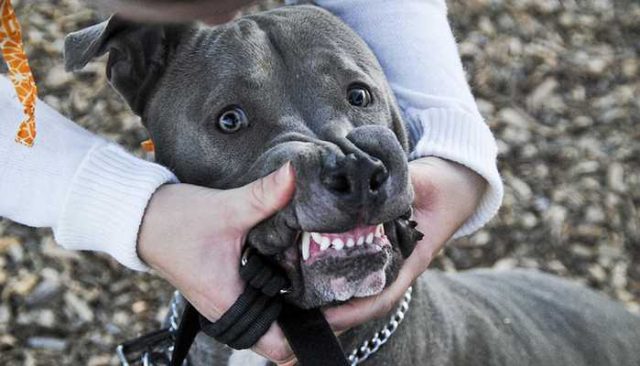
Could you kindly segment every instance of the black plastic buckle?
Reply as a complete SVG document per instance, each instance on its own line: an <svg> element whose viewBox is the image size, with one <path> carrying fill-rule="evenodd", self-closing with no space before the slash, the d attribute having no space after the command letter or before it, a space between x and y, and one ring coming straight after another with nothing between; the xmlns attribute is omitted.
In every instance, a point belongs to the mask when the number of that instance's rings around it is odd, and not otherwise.
<svg viewBox="0 0 640 366"><path fill-rule="evenodd" d="M159 330L149 333L132 340L127 341L117 346L116 351L122 366L126 366L141 365L145 366L158 365L170 365L170 354L174 340L173 335L169 328Z"/></svg>

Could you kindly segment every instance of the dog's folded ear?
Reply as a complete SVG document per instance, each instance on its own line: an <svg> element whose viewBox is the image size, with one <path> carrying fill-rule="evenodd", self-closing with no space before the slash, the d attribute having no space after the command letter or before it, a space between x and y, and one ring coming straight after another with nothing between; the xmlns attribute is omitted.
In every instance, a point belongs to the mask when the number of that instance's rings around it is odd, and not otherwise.
<svg viewBox="0 0 640 366"><path fill-rule="evenodd" d="M64 49L65 67L66 71L76 71L81 69L94 58L109 52L106 72L110 83L124 98L135 113L139 115L143 114L145 106L166 66L172 50L187 26L139 24L122 19L117 16L112 16L109 20L70 34L65 39Z"/></svg>

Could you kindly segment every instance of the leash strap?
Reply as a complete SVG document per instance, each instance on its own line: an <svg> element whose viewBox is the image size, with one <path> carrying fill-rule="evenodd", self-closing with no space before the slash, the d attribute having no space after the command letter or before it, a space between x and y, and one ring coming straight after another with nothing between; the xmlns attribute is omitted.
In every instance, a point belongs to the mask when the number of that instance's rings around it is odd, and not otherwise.
<svg viewBox="0 0 640 366"><path fill-rule="evenodd" d="M170 366L181 366L188 355L189 350L197 335L201 331L199 320L200 315L196 309L188 302L187 302L181 318L180 323L175 335L174 344Z"/></svg>
<svg viewBox="0 0 640 366"><path fill-rule="evenodd" d="M319 309L301 309L285 302L278 321L282 329L300 364L304 366L349 366L344 351L322 313Z"/></svg>
<svg viewBox="0 0 640 366"><path fill-rule="evenodd" d="M32 147L36 137L35 106L37 98L37 89L28 61L23 45L21 29L10 0L0 0L0 50L9 70L9 78L14 86L19 100L23 106L23 111L25 118L20 124L15 141L28 147Z"/></svg>
<svg viewBox="0 0 640 366"><path fill-rule="evenodd" d="M260 255L247 250L243 255L240 270L241 277L247 284L245 290L231 307L215 322L210 321L199 313L191 304L187 303L175 336L174 348L171 361L171 366L181 366L188 355L189 350L197 335L201 331L220 342L236 349L250 348L266 333L273 321L278 320L299 361L305 366L348 366L344 353L330 327L319 309L303 310L283 301L281 293L289 284L284 274L268 265Z"/></svg>

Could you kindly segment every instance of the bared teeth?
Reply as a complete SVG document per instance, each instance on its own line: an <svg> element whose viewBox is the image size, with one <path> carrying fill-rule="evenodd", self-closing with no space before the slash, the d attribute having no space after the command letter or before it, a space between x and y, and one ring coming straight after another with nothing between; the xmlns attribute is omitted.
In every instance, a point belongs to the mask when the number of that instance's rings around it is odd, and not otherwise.
<svg viewBox="0 0 640 366"><path fill-rule="evenodd" d="M375 235L376 238L379 238L383 236L384 234L384 228L383 224L379 224L376 228Z"/></svg>
<svg viewBox="0 0 640 366"><path fill-rule="evenodd" d="M380 238L385 235L383 223L369 228L363 234L361 229L355 229L352 231L341 234L323 234L316 232L303 232L301 242L301 251L303 260L305 261L309 259L311 255L311 247L312 243L317 244L320 251L324 251L330 248L339 251L345 248L352 248L355 246L361 246L364 244L372 244L375 238ZM359 232L361 234L355 234ZM339 235L341 237L335 237Z"/></svg>
<svg viewBox="0 0 640 366"><path fill-rule="evenodd" d="M331 240L327 237L325 237L323 236L320 242L320 249L323 251L329 248L331 244Z"/></svg>
<svg viewBox="0 0 640 366"><path fill-rule="evenodd" d="M305 261L309 258L310 254L310 244L311 240L310 235L308 232L303 232L302 236L301 247L302 256L304 261Z"/></svg>
<svg viewBox="0 0 640 366"><path fill-rule="evenodd" d="M373 233L369 233L366 238L366 240L365 240L367 244L371 244L372 243L374 238L374 234Z"/></svg>

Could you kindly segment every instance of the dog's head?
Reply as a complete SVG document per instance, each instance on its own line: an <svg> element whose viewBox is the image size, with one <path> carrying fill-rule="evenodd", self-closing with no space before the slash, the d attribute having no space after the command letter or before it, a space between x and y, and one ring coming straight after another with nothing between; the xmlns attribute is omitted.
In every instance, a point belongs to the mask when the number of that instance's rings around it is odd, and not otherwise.
<svg viewBox="0 0 640 366"><path fill-rule="evenodd" d="M413 195L409 182L406 154L407 140L398 109L380 66L364 42L344 24L326 11L310 6L298 6L252 15L218 27L136 25L117 18L70 35L65 44L66 67L71 70L80 69L94 57L109 52L107 74L111 83L142 118L155 144L157 160L172 169L181 181L221 189L241 186L268 174L290 160L296 172L296 193L290 204L279 213L255 227L248 235L248 243L271 258L285 270L293 284L289 299L300 306L311 307L378 293L395 279L403 256L411 252L417 235L407 220Z"/></svg>

